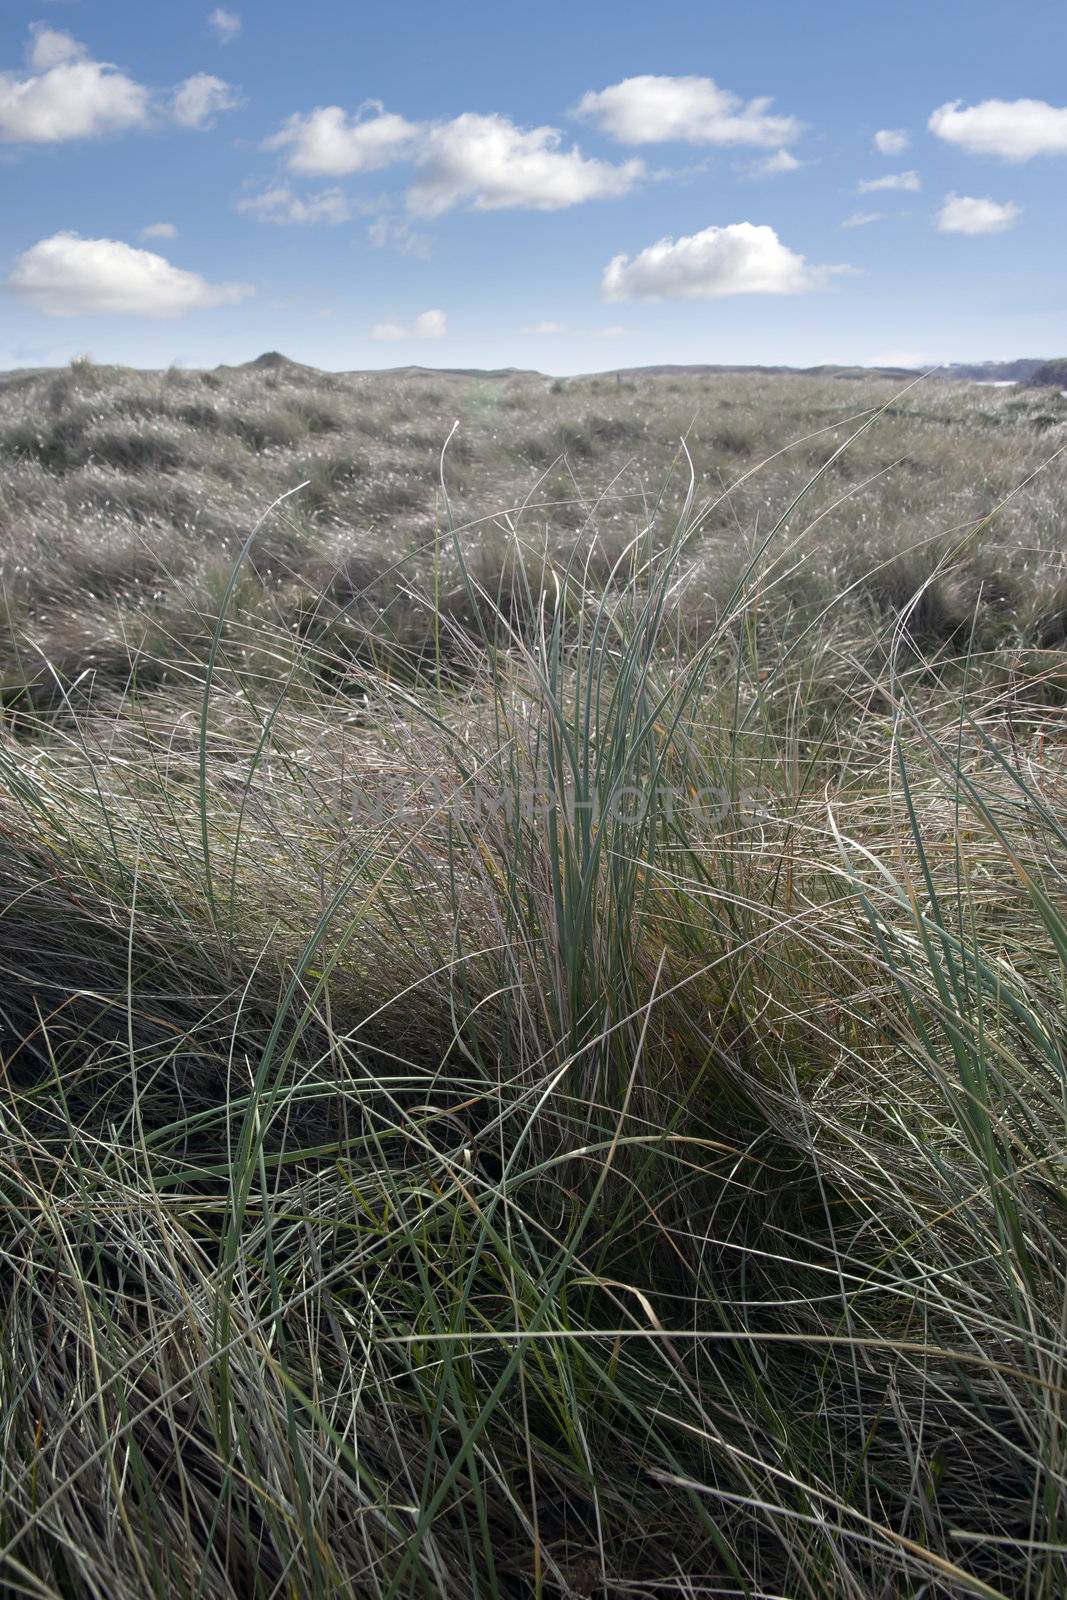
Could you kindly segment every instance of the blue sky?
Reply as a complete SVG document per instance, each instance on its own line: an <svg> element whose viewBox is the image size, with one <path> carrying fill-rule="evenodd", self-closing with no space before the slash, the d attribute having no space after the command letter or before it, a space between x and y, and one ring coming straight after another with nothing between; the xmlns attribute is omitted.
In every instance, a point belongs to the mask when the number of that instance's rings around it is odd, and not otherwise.
<svg viewBox="0 0 1067 1600"><path fill-rule="evenodd" d="M824 0L723 0L620 7L593 0L376 6L330 0L144 5L143 0L6 0L0 20L0 367L60 363L77 354L147 366L243 361L270 347L320 366L521 365L562 373L655 362L924 362L1067 352L1067 7L1045 0L1010 7L981 0L909 0L884 7Z"/></svg>

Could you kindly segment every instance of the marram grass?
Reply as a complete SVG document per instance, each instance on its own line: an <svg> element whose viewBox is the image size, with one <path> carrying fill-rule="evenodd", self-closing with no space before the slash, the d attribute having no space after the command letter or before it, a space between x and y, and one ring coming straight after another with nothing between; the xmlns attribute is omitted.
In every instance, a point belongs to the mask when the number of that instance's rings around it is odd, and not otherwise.
<svg viewBox="0 0 1067 1600"><path fill-rule="evenodd" d="M1067 1568L1067 1177L1064 1166L1067 917L1062 572L1040 519L1063 512L1055 438L983 507L933 527L935 486L897 550L858 543L854 461L926 405L968 422L941 389L849 394L800 430L801 476L771 483L771 507L745 525L759 471L708 487L691 436L653 486L578 485L600 449L632 449L642 435L631 392L598 395L631 431L541 419L539 476L496 515L466 510L450 489L471 453L435 462L434 518L392 549L329 555L331 478L297 470L253 535L226 546L134 517L128 500L104 543L56 509L65 556L9 563L6 713L0 744L2 1579L5 1594L45 1597L742 1597L1059 1597ZM100 469L81 462L111 397L138 398L170 441L200 426L177 377L81 397L57 388L33 466L55 497ZM243 391L209 436L220 439L354 431L348 390L272 395L266 419ZM757 393L772 434L791 388ZM157 608L130 579L131 563L168 596Z"/></svg>

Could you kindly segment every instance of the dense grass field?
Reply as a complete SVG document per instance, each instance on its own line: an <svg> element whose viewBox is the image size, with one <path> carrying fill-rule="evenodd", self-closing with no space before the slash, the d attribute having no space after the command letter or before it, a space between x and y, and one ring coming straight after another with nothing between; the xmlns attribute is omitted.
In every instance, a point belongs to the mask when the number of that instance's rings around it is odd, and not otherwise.
<svg viewBox="0 0 1067 1600"><path fill-rule="evenodd" d="M0 1184L0 1584L4 1594L101 1600L581 1596L852 1600L975 1596L1058 1600L1067 1584L1067 401L1053 391L761 375L624 379L320 374L277 359L213 373L138 374L92 365L0 378Z"/></svg>

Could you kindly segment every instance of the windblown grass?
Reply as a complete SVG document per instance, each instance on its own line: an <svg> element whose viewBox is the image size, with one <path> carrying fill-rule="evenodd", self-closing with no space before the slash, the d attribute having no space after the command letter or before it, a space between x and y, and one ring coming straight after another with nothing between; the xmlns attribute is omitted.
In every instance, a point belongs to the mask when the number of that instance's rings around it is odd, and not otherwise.
<svg viewBox="0 0 1067 1600"><path fill-rule="evenodd" d="M485 391L443 380L421 412L415 382L367 388L365 433L352 413L357 380L292 381L268 392L296 441L260 458L249 374L201 403L249 416L243 432L220 422L167 482L89 457L19 459L6 488L7 716L0 738L0 1057L4 1066L0 1556L6 1593L40 1596L843 1596L1060 1596L1067 1548L1067 1180L1064 1169L1067 924L1061 434L1028 429L1024 397L957 398L941 388L746 382L535 393L530 379ZM153 379L93 376L93 405L155 429L151 406L189 409L195 374ZM365 443L391 405L433 470L378 472ZM624 453L656 448L678 406L698 420L648 481ZM455 463L439 411L492 415ZM915 468L891 528L887 465L906 453ZM704 433L735 464L721 486L703 475ZM89 376L47 382L61 423ZM467 503L508 477L499 515ZM301 476L292 470L311 432L328 442ZM100 482L110 471L122 514L101 513Z"/></svg>

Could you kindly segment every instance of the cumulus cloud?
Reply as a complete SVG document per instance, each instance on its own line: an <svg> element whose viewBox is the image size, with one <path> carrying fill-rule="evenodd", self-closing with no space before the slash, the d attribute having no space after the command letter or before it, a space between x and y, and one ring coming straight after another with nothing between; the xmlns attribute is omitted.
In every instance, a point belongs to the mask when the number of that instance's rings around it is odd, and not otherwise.
<svg viewBox="0 0 1067 1600"><path fill-rule="evenodd" d="M368 241L374 248L394 250L402 255L426 259L432 255L432 244L429 236L414 229L408 219L382 215L374 220L368 227L367 233Z"/></svg>
<svg viewBox="0 0 1067 1600"><path fill-rule="evenodd" d="M160 255L109 239L87 239L66 231L40 241L17 258L4 286L47 315L67 317L90 313L128 314L170 319L191 310L234 304L255 292L251 285L238 283L210 284L199 274L177 268Z"/></svg>
<svg viewBox="0 0 1067 1600"><path fill-rule="evenodd" d="M841 228L855 228L870 225L887 219L887 213L878 211L859 211L852 214L841 222Z"/></svg>
<svg viewBox="0 0 1067 1600"><path fill-rule="evenodd" d="M601 293L606 301L705 298L754 293L775 294L804 292L825 287L831 269L809 267L803 256L785 247L772 227L745 222L719 227L711 226L691 236L666 237L631 258L622 254L615 256L604 270Z"/></svg>
<svg viewBox="0 0 1067 1600"><path fill-rule="evenodd" d="M231 86L221 79L206 73L198 73L185 80L176 91L171 102L171 113L180 126L195 130L202 130L213 126L216 115L238 107L239 98Z"/></svg>
<svg viewBox="0 0 1067 1600"><path fill-rule="evenodd" d="M583 156L578 148L561 149L561 133L549 126L523 130L503 116L466 113L425 131L418 159L419 172L406 197L410 211L431 218L461 204L475 210L520 209L559 210L589 200L619 196L629 192L644 175L643 162L632 160L619 165Z"/></svg>
<svg viewBox="0 0 1067 1600"><path fill-rule="evenodd" d="M193 129L211 127L214 117L239 103L231 87L216 77L200 72L181 84L164 107L161 98L110 63L92 60L86 47L62 31L41 24L31 31L28 73L0 72L0 143L51 143L96 137L149 125L154 113L168 115L182 127Z"/></svg>
<svg viewBox="0 0 1067 1600"><path fill-rule="evenodd" d="M33 31L29 52L30 71L26 76L0 71L0 142L53 143L66 140L96 137L145 124L149 115L149 91L110 64L91 60L85 47L65 33L42 25Z"/></svg>
<svg viewBox="0 0 1067 1600"><path fill-rule="evenodd" d="M785 174L799 170L805 164L783 147L775 153L756 162L750 167L750 176L760 178Z"/></svg>
<svg viewBox="0 0 1067 1600"><path fill-rule="evenodd" d="M264 149L282 151L291 172L337 175L378 170L403 160L413 164L417 172L405 199L411 213L432 218L460 205L477 210L515 208L554 210L592 199L625 194L644 176L644 164L634 159L620 165L584 156L576 146L564 148L559 130L546 126L523 130L504 115L469 113L438 123L415 123L384 109L380 102L367 102L351 116L338 106L319 107L309 113L292 115L264 144Z"/></svg>
<svg viewBox="0 0 1067 1600"><path fill-rule="evenodd" d="M566 330L565 324L556 321L547 320L521 327L520 332L526 335L549 336L563 334Z"/></svg>
<svg viewBox="0 0 1067 1600"><path fill-rule="evenodd" d="M241 198L236 205L237 212L255 217L259 220L280 225L338 224L349 220L352 213L350 203L341 189L334 187L306 196L298 195L285 185L277 185L258 194Z"/></svg>
<svg viewBox="0 0 1067 1600"><path fill-rule="evenodd" d="M319 107L306 114L293 114L264 145L265 150L283 150L290 171L310 174L339 176L359 172L379 170L410 154L419 127L400 116L386 112L379 102L367 102L350 118L340 106Z"/></svg>
<svg viewBox="0 0 1067 1600"><path fill-rule="evenodd" d="M87 48L65 32L42 23L31 25L31 41L28 51L28 58L31 68L38 72L45 72L60 64L87 56Z"/></svg>
<svg viewBox="0 0 1067 1600"><path fill-rule="evenodd" d="M208 17L208 27L214 34L220 44L225 45L229 43L238 36L242 29L242 21L239 15L224 8L220 7L213 10Z"/></svg>
<svg viewBox="0 0 1067 1600"><path fill-rule="evenodd" d="M910 137L904 129L881 129L874 134L873 143L876 150L883 155L900 155L910 147Z"/></svg>
<svg viewBox="0 0 1067 1600"><path fill-rule="evenodd" d="M603 132L619 143L638 144L678 141L698 145L753 145L768 148L790 144L800 135L804 125L795 118L771 113L771 98L762 97L746 102L739 96L718 86L711 78L696 76L660 76L647 74L628 78L603 90L587 92L577 105L577 114L592 119Z"/></svg>
<svg viewBox="0 0 1067 1600"><path fill-rule="evenodd" d="M958 195L950 192L937 214L936 225L938 231L972 235L1004 232L1011 228L1021 213L1021 207L1012 202L998 202L991 199Z"/></svg>
<svg viewBox="0 0 1067 1600"><path fill-rule="evenodd" d="M410 325L393 322L375 324L370 331L370 338L379 341L396 341L410 339L442 339L447 333L447 315L443 310L433 309L418 314Z"/></svg>
<svg viewBox="0 0 1067 1600"><path fill-rule="evenodd" d="M938 137L972 154L996 156L1011 162L1023 162L1042 154L1067 154L1067 107L1055 107L1041 100L1023 99L1012 101L991 99L969 107L959 100L949 102L936 109L929 118L928 127Z"/></svg>
<svg viewBox="0 0 1067 1600"><path fill-rule="evenodd" d="M11 72L0 72L0 141L9 144L58 144L66 139L91 139L147 125L152 114L152 93L107 61L95 61L77 39L53 27L38 26L31 30L28 73L25 78ZM230 84L199 71L175 90L170 102L170 116L183 128L210 128L216 115L239 104Z"/></svg>
<svg viewBox="0 0 1067 1600"><path fill-rule="evenodd" d="M857 192L862 194L883 191L899 191L916 192L922 187L917 171L909 170L896 174L890 174L878 179L862 180L857 184Z"/></svg>
<svg viewBox="0 0 1067 1600"><path fill-rule="evenodd" d="M171 222L158 222L146 226L140 232L139 236L142 240L155 239L175 239L178 235L178 228Z"/></svg>

